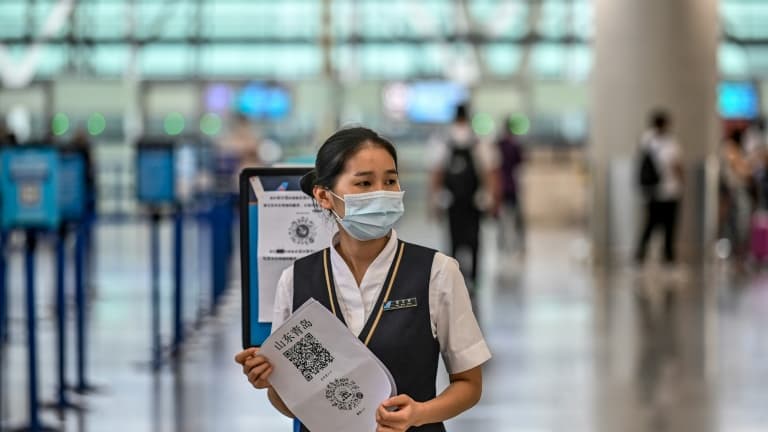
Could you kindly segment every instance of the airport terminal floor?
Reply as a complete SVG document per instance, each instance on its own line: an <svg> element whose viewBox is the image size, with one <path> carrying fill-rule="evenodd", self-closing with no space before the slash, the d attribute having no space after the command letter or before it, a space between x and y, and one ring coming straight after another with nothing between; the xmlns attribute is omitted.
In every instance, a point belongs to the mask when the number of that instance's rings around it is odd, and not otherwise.
<svg viewBox="0 0 768 432"><path fill-rule="evenodd" d="M768 381L768 339L763 336L768 323L768 272L736 273L716 261L701 271L669 270L648 265L644 270L625 267L596 272L585 259L586 234L582 228L531 227L526 255L497 252L495 226L484 226L483 269L475 307L494 356L484 367L484 393L478 406L447 423L449 431L531 432L764 431L768 423L765 385ZM90 305L88 378L97 391L74 401L85 405L85 411L67 411L62 418L51 411L43 411L43 423L69 431L237 431L290 432L292 422L271 408L264 393L251 388L232 358L241 345L239 275L234 271L231 286L215 316L199 323L199 329L190 333L179 361L154 375L146 365L151 355L146 222L126 221L118 223L101 222L96 229L97 253ZM26 418L26 349L20 276L21 258L11 259L11 341L3 351L2 386L2 429L23 424ZM47 281L50 252L41 253L39 283L41 400L53 400L55 392L53 297ZM410 211L398 231L403 239L441 247L441 225L428 222L422 212ZM196 240L195 227L186 227L186 256L207 247ZM197 293L204 270L193 266L186 279L189 292ZM164 338L170 333L169 316L163 315ZM169 227L162 227L163 245L170 234ZM161 287L169 293L168 274ZM192 293L187 301L205 301Z"/></svg>

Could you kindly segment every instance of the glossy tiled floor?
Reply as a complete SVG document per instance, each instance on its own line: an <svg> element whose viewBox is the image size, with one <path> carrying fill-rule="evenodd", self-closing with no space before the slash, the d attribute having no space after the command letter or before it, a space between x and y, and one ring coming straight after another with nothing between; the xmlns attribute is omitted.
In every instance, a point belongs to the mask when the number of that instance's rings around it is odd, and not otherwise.
<svg viewBox="0 0 768 432"><path fill-rule="evenodd" d="M497 253L490 241L486 243L483 278L476 307L495 358L485 367L485 388L481 404L449 423L449 430L505 432L595 431L616 432L756 432L768 429L768 272L739 277L714 264L699 272L617 269L596 275L583 260L585 240L579 230L541 229L530 232L527 257ZM147 233L143 223L99 227L99 253L92 311L89 377L101 392L78 400L89 408L81 414L70 412L61 418L46 411L43 420L66 431L112 432L133 431L236 431L289 432L291 423L271 409L264 394L251 388L231 359L240 345L239 291L231 289L216 316L200 322L176 368L168 367L155 376L142 366L150 357ZM26 418L25 353L19 259L12 259L12 338L4 354L2 390L2 425L21 425ZM40 336L42 395L48 401L54 396L54 346L49 282L49 256L43 251L40 262ZM195 227L188 227L188 269L187 320L194 322L198 304L207 304L205 266L199 266L199 255L206 247ZM400 229L401 237L435 246L440 244L439 228L413 216ZM494 227L487 228L486 238L495 239ZM163 311L171 310L166 296Z"/></svg>

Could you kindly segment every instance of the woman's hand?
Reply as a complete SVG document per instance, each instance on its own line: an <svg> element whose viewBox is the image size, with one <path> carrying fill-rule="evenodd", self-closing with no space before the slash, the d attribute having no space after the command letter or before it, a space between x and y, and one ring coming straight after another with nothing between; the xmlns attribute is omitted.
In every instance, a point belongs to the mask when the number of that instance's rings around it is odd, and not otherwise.
<svg viewBox="0 0 768 432"><path fill-rule="evenodd" d="M377 432L403 432L413 426L420 426L421 424L419 420L422 404L413 400L413 399L405 394L396 396L385 401L379 406L376 415L376 420L378 425Z"/></svg>
<svg viewBox="0 0 768 432"><path fill-rule="evenodd" d="M238 353L235 357L235 362L242 365L243 373L247 376L249 381L255 388L260 389L271 388L268 378L272 371L272 367L265 357L258 354L259 348L250 348Z"/></svg>

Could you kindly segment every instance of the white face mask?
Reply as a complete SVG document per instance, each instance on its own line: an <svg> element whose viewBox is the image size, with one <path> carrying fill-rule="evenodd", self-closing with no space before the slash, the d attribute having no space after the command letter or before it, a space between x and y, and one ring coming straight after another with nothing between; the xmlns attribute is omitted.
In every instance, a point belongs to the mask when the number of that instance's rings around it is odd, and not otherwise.
<svg viewBox="0 0 768 432"><path fill-rule="evenodd" d="M405 191L379 191L355 194L346 194L343 198L328 190L331 194L345 203L345 213L342 219L334 212L335 217L348 234L354 238L362 241L378 239L386 236L404 212L403 196Z"/></svg>

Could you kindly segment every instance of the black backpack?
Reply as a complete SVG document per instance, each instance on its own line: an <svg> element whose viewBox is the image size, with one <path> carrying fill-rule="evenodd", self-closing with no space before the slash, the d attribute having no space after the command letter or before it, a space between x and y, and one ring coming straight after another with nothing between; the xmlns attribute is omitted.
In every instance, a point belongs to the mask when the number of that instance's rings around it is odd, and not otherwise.
<svg viewBox="0 0 768 432"><path fill-rule="evenodd" d="M474 145L467 148L461 148L451 142L451 154L444 171L443 182L444 188L450 192L452 196L452 207L468 207L472 208L476 207L475 200L475 196L480 186L480 180L472 153Z"/></svg>
<svg viewBox="0 0 768 432"><path fill-rule="evenodd" d="M645 147L640 150L638 176L638 183L646 196L652 196L661 179L653 154L650 148Z"/></svg>

